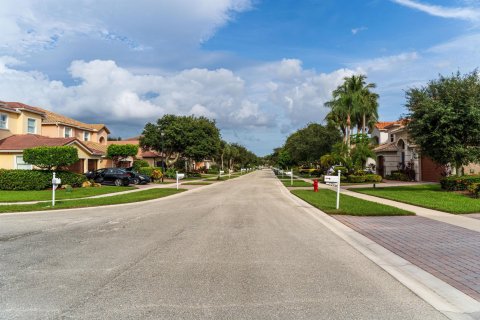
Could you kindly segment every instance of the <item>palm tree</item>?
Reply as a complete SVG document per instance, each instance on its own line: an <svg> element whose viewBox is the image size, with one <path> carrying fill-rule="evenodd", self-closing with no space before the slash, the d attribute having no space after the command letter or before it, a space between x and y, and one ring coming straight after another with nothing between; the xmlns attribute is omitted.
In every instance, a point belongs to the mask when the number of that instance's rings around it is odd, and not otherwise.
<svg viewBox="0 0 480 320"><path fill-rule="evenodd" d="M350 138L353 126L357 124L357 127L362 126L362 133L365 134L367 122L377 118L378 102L377 104L378 95L369 91L377 86L372 83L366 83L366 75L352 75L354 76L344 78L344 83L339 86L332 92L333 99L325 103L325 106L331 108L331 112L326 117L327 121L334 124L341 129L344 134L344 141L350 148Z"/></svg>

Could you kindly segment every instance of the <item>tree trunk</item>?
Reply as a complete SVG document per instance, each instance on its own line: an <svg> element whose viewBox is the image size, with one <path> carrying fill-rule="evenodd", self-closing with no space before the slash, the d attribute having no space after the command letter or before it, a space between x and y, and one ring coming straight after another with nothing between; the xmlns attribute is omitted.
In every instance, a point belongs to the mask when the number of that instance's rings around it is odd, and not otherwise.
<svg viewBox="0 0 480 320"><path fill-rule="evenodd" d="M362 124L362 135L364 135L367 133L365 132L366 126L366 115L367 114L363 113Z"/></svg>
<svg viewBox="0 0 480 320"><path fill-rule="evenodd" d="M221 157L221 170L224 170L224 156L222 152Z"/></svg>
<svg viewBox="0 0 480 320"><path fill-rule="evenodd" d="M351 119L350 114L347 114L347 145L349 150L350 148L350 142L351 126Z"/></svg>
<svg viewBox="0 0 480 320"><path fill-rule="evenodd" d="M461 164L457 164L455 168L456 168L456 176L462 176L463 174L463 166Z"/></svg>

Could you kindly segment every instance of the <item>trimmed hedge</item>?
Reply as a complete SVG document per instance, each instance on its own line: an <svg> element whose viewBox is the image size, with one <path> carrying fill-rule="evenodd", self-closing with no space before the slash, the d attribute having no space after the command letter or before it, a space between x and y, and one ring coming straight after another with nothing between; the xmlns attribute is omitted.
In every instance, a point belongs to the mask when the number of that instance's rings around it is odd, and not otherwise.
<svg viewBox="0 0 480 320"><path fill-rule="evenodd" d="M480 183L480 176L478 175L468 175L464 176L453 176L442 178L440 182L442 190L443 189L449 191L463 191L468 189L469 185L476 183Z"/></svg>
<svg viewBox="0 0 480 320"><path fill-rule="evenodd" d="M350 175L347 177L347 181L353 183L362 183L366 181L366 176L354 175Z"/></svg>
<svg viewBox="0 0 480 320"><path fill-rule="evenodd" d="M142 167L138 169L138 173L148 176L155 180L156 179L160 179L162 176L162 172L161 168L157 167Z"/></svg>
<svg viewBox="0 0 480 320"><path fill-rule="evenodd" d="M366 175L365 176L365 181L368 182L381 182L383 180L382 177L382 176L375 174L368 174Z"/></svg>
<svg viewBox="0 0 480 320"><path fill-rule="evenodd" d="M132 166L134 170L139 171L140 169L141 168L148 167L150 166L148 162L144 160L140 159L134 161Z"/></svg>
<svg viewBox="0 0 480 320"><path fill-rule="evenodd" d="M51 181L52 179L52 171L36 170L10 170L0 169L0 190L20 190L24 191L31 190L43 190L52 187ZM57 171L55 176L61 179L63 185L69 185L73 187L81 187L83 182L87 181L87 178L83 175L65 171Z"/></svg>
<svg viewBox="0 0 480 320"><path fill-rule="evenodd" d="M399 171L392 171L390 175L389 175L385 177L389 180L404 181L411 181L409 177L404 173Z"/></svg>

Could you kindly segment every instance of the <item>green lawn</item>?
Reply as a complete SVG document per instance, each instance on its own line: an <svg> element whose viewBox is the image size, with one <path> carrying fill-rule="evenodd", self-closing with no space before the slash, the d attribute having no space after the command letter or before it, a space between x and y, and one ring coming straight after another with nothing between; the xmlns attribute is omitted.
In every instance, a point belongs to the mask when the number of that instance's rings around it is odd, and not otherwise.
<svg viewBox="0 0 480 320"><path fill-rule="evenodd" d="M74 188L71 193L63 189L56 189L56 199L60 200L63 199L72 199L89 197L99 195L112 193L131 190L136 188L132 187L101 186L103 187L78 188ZM42 190L40 191L0 191L0 202L19 202L36 201L51 200L52 196L52 190Z"/></svg>
<svg viewBox="0 0 480 320"><path fill-rule="evenodd" d="M208 185L212 184L212 182L202 181L199 181L195 182L187 182L180 184L183 185Z"/></svg>
<svg viewBox="0 0 480 320"><path fill-rule="evenodd" d="M352 191L358 192L384 198L398 201L423 207L451 213L455 214L476 213L480 213L480 199L471 198L465 195L452 192L448 192L441 189L439 185L430 185L404 186L400 187L372 188L367 188L349 189Z"/></svg>
<svg viewBox="0 0 480 320"><path fill-rule="evenodd" d="M0 213L15 212L38 211L56 209L54 210L73 208L91 207L136 202L144 201L163 197L185 191L184 189L177 190L172 188L158 188L145 190L132 193L100 198L65 201L57 201L55 207L51 208L51 202L46 202L29 205L0 205Z"/></svg>
<svg viewBox="0 0 480 320"><path fill-rule="evenodd" d="M318 192L314 192L310 190L295 190L291 191L293 194L309 203L319 209L328 214L363 216L384 216L407 215L414 215L414 213L393 207L372 202L364 200L341 194L340 197L340 209L336 211L336 191L328 190L323 189Z"/></svg>
<svg viewBox="0 0 480 320"><path fill-rule="evenodd" d="M312 187L312 184L304 181L302 180L293 180L293 185L292 185L290 180L281 180L283 184L287 187Z"/></svg>

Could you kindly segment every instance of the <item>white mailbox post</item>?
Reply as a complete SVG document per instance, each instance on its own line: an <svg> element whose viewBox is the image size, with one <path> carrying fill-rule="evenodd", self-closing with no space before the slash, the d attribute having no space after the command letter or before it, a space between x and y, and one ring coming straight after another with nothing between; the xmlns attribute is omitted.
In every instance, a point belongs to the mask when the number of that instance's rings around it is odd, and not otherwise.
<svg viewBox="0 0 480 320"><path fill-rule="evenodd" d="M56 174L57 173L53 172L52 185L52 207L55 206L55 192L58 186L61 185L61 180L60 178L56 178Z"/></svg>
<svg viewBox="0 0 480 320"><path fill-rule="evenodd" d="M337 192L336 207L337 211L339 209L340 193L340 188L341 174L341 170L338 171L338 176L325 176L325 183L332 185L332 184L337 186Z"/></svg>
<svg viewBox="0 0 480 320"><path fill-rule="evenodd" d="M220 179L222 176L225 172L222 170L220 170L219 173Z"/></svg>
<svg viewBox="0 0 480 320"><path fill-rule="evenodd" d="M288 176L291 178L291 186L293 186L293 171L287 171L286 174Z"/></svg>
<svg viewBox="0 0 480 320"><path fill-rule="evenodd" d="M177 191L179 188L179 180L183 179L185 178L185 174L176 172L176 181Z"/></svg>

